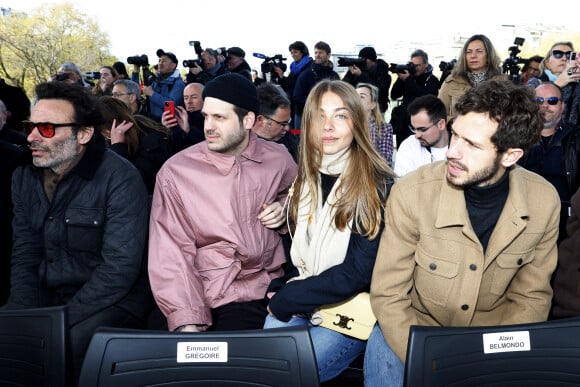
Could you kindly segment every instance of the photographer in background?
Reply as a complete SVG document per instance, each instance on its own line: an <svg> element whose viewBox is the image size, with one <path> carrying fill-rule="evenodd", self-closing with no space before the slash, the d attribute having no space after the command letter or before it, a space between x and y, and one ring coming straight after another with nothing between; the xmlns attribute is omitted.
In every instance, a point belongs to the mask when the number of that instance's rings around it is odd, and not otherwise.
<svg viewBox="0 0 580 387"><path fill-rule="evenodd" d="M148 98L150 115L156 120L160 122L163 111L163 106L164 102L169 100L174 101L175 105L183 106L183 92L185 84L177 68L178 61L175 54L158 49L156 54L159 59L158 64L158 69L151 84L143 86L143 94Z"/></svg>
<svg viewBox="0 0 580 387"><path fill-rule="evenodd" d="M349 83L355 87L360 83L371 83L379 88L379 108L382 114L384 114L388 108L389 100L389 91L391 83L391 77L389 73L389 65L382 59L377 59L377 55L375 49L372 47L363 47L359 53L359 57L365 59L366 63L363 69L355 65L349 66L348 72L344 75L343 80Z"/></svg>
<svg viewBox="0 0 580 387"><path fill-rule="evenodd" d="M402 97L402 102L392 110L391 117L391 124L398 143L399 144L412 133L409 129L410 121L407 109L410 103L418 97L429 94L437 96L439 89L439 79L433 75L433 67L429 64L427 53L421 49L417 49L411 53L411 60L408 65L412 67L397 73L398 78L394 84L391 91L391 99L395 100Z"/></svg>
<svg viewBox="0 0 580 387"><path fill-rule="evenodd" d="M245 51L239 47L232 47L227 50L227 54L225 62L226 66L229 71L233 73L237 73L252 81L251 68L245 59Z"/></svg>
<svg viewBox="0 0 580 387"><path fill-rule="evenodd" d="M287 94L288 97L291 101L293 96L296 82L299 76L302 72L309 71L314 61L309 55L309 51L306 45L301 41L295 41L289 45L289 51L293 61L290 65L290 72L288 76L284 76L284 71L280 66L273 65L273 70L276 74L278 78L278 83ZM295 120L296 106L292 101L291 108L291 117Z"/></svg>
<svg viewBox="0 0 580 387"><path fill-rule="evenodd" d="M51 81L60 81L68 83L77 83L87 88L91 88L91 85L84 80L81 73L79 67L75 63L71 62L64 62L60 67L57 73L52 77Z"/></svg>
<svg viewBox="0 0 580 387"><path fill-rule="evenodd" d="M201 52L200 57L202 61L202 66L200 66L196 63L194 67L190 67L186 79L187 84L196 82L199 83L206 84L213 79L218 76L229 72L225 66L218 60L219 54L217 51L210 48L207 48Z"/></svg>

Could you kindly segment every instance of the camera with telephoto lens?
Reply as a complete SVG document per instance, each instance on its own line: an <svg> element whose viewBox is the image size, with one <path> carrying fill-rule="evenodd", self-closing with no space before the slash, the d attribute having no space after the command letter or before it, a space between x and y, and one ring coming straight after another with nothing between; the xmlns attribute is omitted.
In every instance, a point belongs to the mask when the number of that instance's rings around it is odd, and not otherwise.
<svg viewBox="0 0 580 387"><path fill-rule="evenodd" d="M152 71L150 70L149 65L148 56L144 54L143 55L137 56L127 57L127 63L130 64L141 66L143 81L144 86L150 86L156 78Z"/></svg>
<svg viewBox="0 0 580 387"><path fill-rule="evenodd" d="M513 82L517 84L519 83L519 75L520 69L519 65L526 62L526 59L523 59L517 55L521 52L519 47L523 45L525 39L520 37L516 37L514 41L514 46L509 47L509 57L504 60L502 64L502 70L504 74L508 74L508 78Z"/></svg>
<svg viewBox="0 0 580 387"><path fill-rule="evenodd" d="M183 61L182 63L184 67L193 68L197 67L196 66L196 65L202 68L204 67L201 55L203 53L203 49L201 45L200 41L189 41L189 45L194 47L194 50L198 58L196 59L188 59Z"/></svg>
<svg viewBox="0 0 580 387"><path fill-rule="evenodd" d="M345 67L356 66L362 70L366 67L366 59L362 58L360 58L338 57L338 62L337 62L339 67Z"/></svg>
<svg viewBox="0 0 580 387"><path fill-rule="evenodd" d="M61 82L65 81L69 79L71 74L67 73L57 73L54 78L56 81L60 81Z"/></svg>
<svg viewBox="0 0 580 387"><path fill-rule="evenodd" d="M458 60L454 59L448 62L442 61L439 64L439 70L442 72L448 72L452 71L457 61Z"/></svg>
<svg viewBox="0 0 580 387"><path fill-rule="evenodd" d="M401 64L391 63L389 67L389 71L393 73L405 73L405 71L409 72L409 74L414 75L416 70L415 65L411 62L409 62L405 64Z"/></svg>
<svg viewBox="0 0 580 387"><path fill-rule="evenodd" d="M203 62L199 59L187 59L189 60L184 60L182 64L185 67L193 68L197 66L196 65L203 68Z"/></svg>
<svg viewBox="0 0 580 387"><path fill-rule="evenodd" d="M127 58L127 63L133 65L144 66L148 66L149 63L147 55L143 54L143 55L136 56L132 56Z"/></svg>

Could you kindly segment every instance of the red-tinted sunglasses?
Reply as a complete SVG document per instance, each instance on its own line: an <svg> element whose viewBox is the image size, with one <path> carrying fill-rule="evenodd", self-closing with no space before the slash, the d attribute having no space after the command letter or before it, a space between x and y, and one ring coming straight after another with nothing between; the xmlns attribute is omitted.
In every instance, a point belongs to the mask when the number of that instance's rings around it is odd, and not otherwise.
<svg viewBox="0 0 580 387"><path fill-rule="evenodd" d="M23 129L28 136L34 129L34 128L38 128L38 130L41 136L46 138L50 138L54 137L55 133L55 129L59 127L65 127L69 126L74 127L80 126L75 123L56 123L42 122L22 121Z"/></svg>

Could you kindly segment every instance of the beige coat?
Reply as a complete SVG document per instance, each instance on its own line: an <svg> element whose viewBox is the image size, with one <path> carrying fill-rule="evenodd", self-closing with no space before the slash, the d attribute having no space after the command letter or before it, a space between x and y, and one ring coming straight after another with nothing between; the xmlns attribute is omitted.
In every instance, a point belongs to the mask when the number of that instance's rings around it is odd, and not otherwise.
<svg viewBox="0 0 580 387"><path fill-rule="evenodd" d="M512 168L509 178L510 190L503 210L492 234L485 253L470 223L463 191L450 185L445 178L447 161L440 161L423 167L399 180L394 186L387 202L385 230L382 235L371 284L371 303L385 338L398 357L405 361L409 327L413 325L442 326L469 326L500 325L542 321L548 317L552 294L550 278L557 261L557 241L560 204L556 190L543 178L518 166Z"/></svg>
<svg viewBox="0 0 580 387"><path fill-rule="evenodd" d="M445 80L440 89L437 97L442 100L446 108L447 116L448 121L457 116L457 113L454 108L456 103L460 97L464 94L466 90L472 87L470 83L465 79L461 77L457 77L453 75L449 75ZM497 77L507 79L507 78L504 74L493 77Z"/></svg>

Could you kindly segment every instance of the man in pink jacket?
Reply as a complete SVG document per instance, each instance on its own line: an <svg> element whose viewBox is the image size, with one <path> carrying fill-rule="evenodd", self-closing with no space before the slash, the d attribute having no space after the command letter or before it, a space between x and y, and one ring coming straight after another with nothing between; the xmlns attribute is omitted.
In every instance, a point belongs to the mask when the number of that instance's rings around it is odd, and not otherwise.
<svg viewBox="0 0 580 387"><path fill-rule="evenodd" d="M169 330L189 331L255 329L261 328L267 313L264 298L270 280L283 274L282 266L285 260L280 234L285 232L285 202L288 190L294 179L297 171L296 165L284 146L260 139L251 132L259 107L255 86L248 80L237 74L226 74L216 78L206 85L203 92L203 105L205 141L185 149L167 161L158 173L150 217L149 272L151 285L157 304L167 319Z"/></svg>

